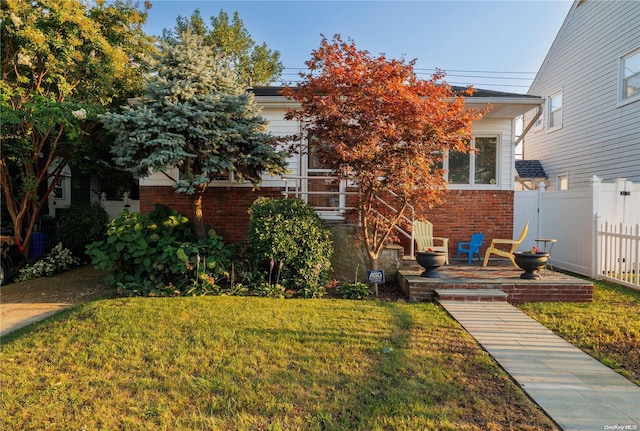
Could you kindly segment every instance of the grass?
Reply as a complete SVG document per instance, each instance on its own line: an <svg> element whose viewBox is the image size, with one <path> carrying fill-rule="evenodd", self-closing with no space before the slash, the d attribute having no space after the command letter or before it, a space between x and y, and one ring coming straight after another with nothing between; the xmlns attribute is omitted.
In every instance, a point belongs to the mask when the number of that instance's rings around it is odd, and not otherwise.
<svg viewBox="0 0 640 431"><path fill-rule="evenodd" d="M0 429L96 430L448 430L556 429L554 424L541 412L464 330L437 305L335 300L286 300L232 297L204 297L200 298L123 298L94 301L48 320L30 332L20 332L4 337L0 353L2 367Z"/></svg>
<svg viewBox="0 0 640 431"><path fill-rule="evenodd" d="M640 386L640 292L608 282L598 281L594 283L594 301L590 303L538 303L526 304L519 306L523 311L574 345L580 348Z"/></svg>

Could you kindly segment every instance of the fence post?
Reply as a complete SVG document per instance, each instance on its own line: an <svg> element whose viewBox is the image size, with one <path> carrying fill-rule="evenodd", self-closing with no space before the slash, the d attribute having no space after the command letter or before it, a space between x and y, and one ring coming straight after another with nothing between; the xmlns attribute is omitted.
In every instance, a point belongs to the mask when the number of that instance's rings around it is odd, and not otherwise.
<svg viewBox="0 0 640 431"><path fill-rule="evenodd" d="M546 185L543 181L537 184L536 197L536 207L537 205L536 219L535 223L537 232L536 231L537 238L542 238L547 236L543 231L542 221L543 219L542 215L544 211L543 202L543 194L546 190ZM514 238L516 235L514 231Z"/></svg>
<svg viewBox="0 0 640 431"><path fill-rule="evenodd" d="M592 246L592 262L590 270L590 277L597 280L601 280L602 268L602 242L600 238L599 230L601 226L601 218L597 213L594 219L594 223L593 228L594 232Z"/></svg>
<svg viewBox="0 0 640 431"><path fill-rule="evenodd" d="M592 237L591 257L592 257L590 270L591 278L599 279L601 262L600 258L601 254L600 244L598 232L599 232L600 216L599 217L600 210L599 206L600 196L600 188L602 180L595 175L590 180L592 211L593 216L595 217L595 221L592 226L591 239Z"/></svg>

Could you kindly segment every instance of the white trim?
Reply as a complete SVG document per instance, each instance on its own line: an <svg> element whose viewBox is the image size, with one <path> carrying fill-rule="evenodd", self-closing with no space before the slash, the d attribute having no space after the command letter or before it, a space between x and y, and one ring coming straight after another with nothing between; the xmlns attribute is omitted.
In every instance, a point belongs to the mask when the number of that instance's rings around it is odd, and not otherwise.
<svg viewBox="0 0 640 431"><path fill-rule="evenodd" d="M564 92L562 87L558 90L553 92L548 96L546 106L546 127L548 131L553 131L561 129L563 127L564 105ZM559 124L551 126L551 123L554 111L551 108L552 99L558 96L560 97L560 108L555 110L560 112Z"/></svg>
<svg viewBox="0 0 640 431"><path fill-rule="evenodd" d="M562 173L557 175L556 176L556 191L568 191L569 189L569 174L567 173ZM562 188L562 180L566 178L566 188Z"/></svg>
<svg viewBox="0 0 640 431"><path fill-rule="evenodd" d="M627 59L633 57L637 55L640 56L640 47L639 47L618 58L618 85L617 89L618 93L617 98L617 107L623 106L640 100L640 90L634 95L625 98L624 95L625 88L623 84L624 82L624 64Z"/></svg>
<svg viewBox="0 0 640 431"><path fill-rule="evenodd" d="M449 183L449 159L448 155L444 158L443 169L446 171L445 178L447 182L447 188L451 190L494 190L502 188L502 171L503 167L500 161L503 141L502 137L502 133L496 133L485 132L472 135L471 142L472 148L476 148L476 138L496 138L495 169L495 184L475 184L475 174L476 156L473 152L465 155L470 158L469 162L468 183Z"/></svg>

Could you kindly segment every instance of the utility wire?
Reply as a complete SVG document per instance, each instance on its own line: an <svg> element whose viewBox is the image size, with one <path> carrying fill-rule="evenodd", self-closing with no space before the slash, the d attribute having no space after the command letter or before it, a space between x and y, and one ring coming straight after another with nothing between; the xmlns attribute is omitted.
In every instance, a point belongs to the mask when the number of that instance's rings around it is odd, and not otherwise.
<svg viewBox="0 0 640 431"><path fill-rule="evenodd" d="M456 78L456 82L445 79L448 84L465 86L471 85L477 88L490 87L506 87L513 88L528 89L532 81L534 76L538 72L481 70L446 69L414 68L416 75L430 75L440 70L446 74L445 78ZM290 81L294 82L300 80L299 72L306 72L306 68L285 68L282 76L295 76L299 77ZM459 78L474 78L473 82L460 82ZM498 76L500 75L519 75L521 76ZM531 77L523 77L522 75L531 75ZM518 82L523 81L528 82L527 84ZM482 82L484 81L492 81L490 82Z"/></svg>

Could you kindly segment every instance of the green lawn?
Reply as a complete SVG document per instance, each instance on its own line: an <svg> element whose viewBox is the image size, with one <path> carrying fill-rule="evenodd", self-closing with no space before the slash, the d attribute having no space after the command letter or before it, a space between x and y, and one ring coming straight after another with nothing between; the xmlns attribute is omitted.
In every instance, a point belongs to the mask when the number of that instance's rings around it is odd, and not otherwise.
<svg viewBox="0 0 640 431"><path fill-rule="evenodd" d="M0 353L2 367L0 429L99 430L494 430L510 429L523 430L556 429L552 423L453 319L436 305L336 300L285 300L239 297L205 297L197 298L126 298L95 301L49 320L33 330L4 337Z"/></svg>
<svg viewBox="0 0 640 431"><path fill-rule="evenodd" d="M640 386L640 292L611 283L599 281L594 283L594 301L590 303L548 303L526 304L521 306L522 310L562 337L620 373Z"/></svg>

